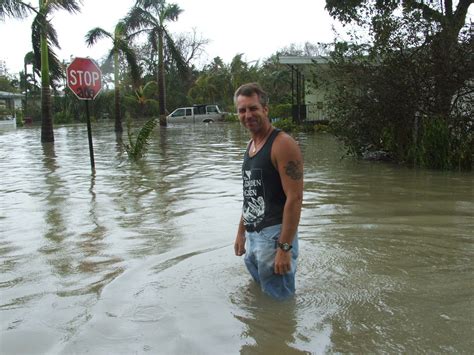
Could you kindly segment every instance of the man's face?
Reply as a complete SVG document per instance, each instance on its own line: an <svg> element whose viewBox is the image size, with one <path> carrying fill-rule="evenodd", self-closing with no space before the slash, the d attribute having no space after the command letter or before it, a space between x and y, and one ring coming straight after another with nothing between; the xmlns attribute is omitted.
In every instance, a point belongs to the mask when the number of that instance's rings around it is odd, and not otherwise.
<svg viewBox="0 0 474 355"><path fill-rule="evenodd" d="M259 131L268 124L268 106L262 106L256 93L251 96L247 96L239 95L237 98L237 111L241 124L249 130L250 132L255 133Z"/></svg>

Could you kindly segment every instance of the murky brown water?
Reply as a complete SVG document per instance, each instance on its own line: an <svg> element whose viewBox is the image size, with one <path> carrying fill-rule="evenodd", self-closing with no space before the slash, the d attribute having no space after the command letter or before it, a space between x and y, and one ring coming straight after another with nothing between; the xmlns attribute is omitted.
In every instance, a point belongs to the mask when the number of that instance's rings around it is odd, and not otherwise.
<svg viewBox="0 0 474 355"><path fill-rule="evenodd" d="M0 354L73 354L196 354L391 353L472 353L474 302L474 174L412 170L395 166L341 159L342 153L330 135L318 134L298 136L306 161L304 207L300 229L301 255L297 280L297 295L293 301L280 303L269 300L252 284L241 260L233 255L233 242L241 207L240 163L248 136L238 125L171 126L156 133L144 162L132 164L117 144L112 125L104 123L93 125L97 174L91 175L85 126L57 127L55 146L41 146L39 128L0 132L1 203L0 208Z"/></svg>

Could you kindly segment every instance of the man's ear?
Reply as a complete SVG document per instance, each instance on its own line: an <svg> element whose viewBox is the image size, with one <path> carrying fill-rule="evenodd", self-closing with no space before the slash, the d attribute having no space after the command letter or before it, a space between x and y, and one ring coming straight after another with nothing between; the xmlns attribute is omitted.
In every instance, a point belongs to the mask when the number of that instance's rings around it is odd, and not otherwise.
<svg viewBox="0 0 474 355"><path fill-rule="evenodd" d="M267 105L263 106L263 110L268 117L269 111L269 107L270 106Z"/></svg>

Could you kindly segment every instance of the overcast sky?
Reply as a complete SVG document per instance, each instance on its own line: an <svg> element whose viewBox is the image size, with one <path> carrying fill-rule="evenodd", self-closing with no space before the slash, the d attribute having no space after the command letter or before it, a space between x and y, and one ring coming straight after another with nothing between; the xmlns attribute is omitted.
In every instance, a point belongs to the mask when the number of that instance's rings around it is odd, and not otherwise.
<svg viewBox="0 0 474 355"><path fill-rule="evenodd" d="M280 49L293 43L298 44L324 42L331 42L334 37L332 26L341 27L324 11L325 0L241 0L237 1L223 0L169 0L168 3L176 3L184 10L176 23L171 23L168 27L172 33L191 33L194 27L198 35L211 41L206 47L206 54L200 61L205 64L218 55L227 63L238 53L244 53L244 59L249 62L266 58ZM61 49L57 53L61 60L67 60L71 57L89 57L100 60L110 48L110 42L104 39L89 49L84 42L84 36L91 28L100 27L112 33L117 20L125 16L135 0L84 0L79 14L71 15L64 11L58 11L54 13L52 22L58 33ZM0 31L2 40L0 58L6 62L7 71L11 74L17 74L22 68L24 55L31 50L31 18L23 20L7 19L0 23Z"/></svg>

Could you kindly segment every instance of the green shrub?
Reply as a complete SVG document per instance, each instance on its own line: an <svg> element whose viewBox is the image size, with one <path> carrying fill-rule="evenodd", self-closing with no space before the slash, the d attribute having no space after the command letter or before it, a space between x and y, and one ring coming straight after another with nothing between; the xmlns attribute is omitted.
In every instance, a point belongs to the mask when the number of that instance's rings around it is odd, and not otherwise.
<svg viewBox="0 0 474 355"><path fill-rule="evenodd" d="M24 122L23 111L21 109L17 109L16 112L16 123L17 127L22 127L24 126Z"/></svg>
<svg viewBox="0 0 474 355"><path fill-rule="evenodd" d="M317 125L312 125L313 131L320 132L329 132L330 130L330 129L329 125L325 124L315 124Z"/></svg>
<svg viewBox="0 0 474 355"><path fill-rule="evenodd" d="M69 112L65 111L59 111L61 112L56 112L54 115L54 123L57 124L65 124L72 123L74 120L74 118Z"/></svg>
<svg viewBox="0 0 474 355"><path fill-rule="evenodd" d="M273 118L277 118L282 119L292 117L292 111L291 104L280 104L276 105L270 105L269 108L269 116Z"/></svg>
<svg viewBox="0 0 474 355"><path fill-rule="evenodd" d="M273 122L273 126L282 130L286 132L293 132L298 131L298 125L294 123L291 119L287 118L283 119L281 119L277 121Z"/></svg>

